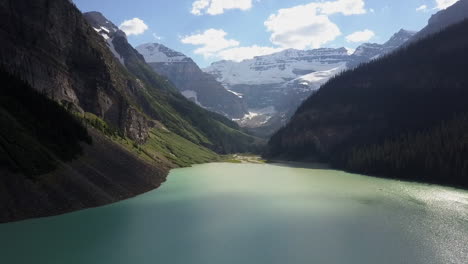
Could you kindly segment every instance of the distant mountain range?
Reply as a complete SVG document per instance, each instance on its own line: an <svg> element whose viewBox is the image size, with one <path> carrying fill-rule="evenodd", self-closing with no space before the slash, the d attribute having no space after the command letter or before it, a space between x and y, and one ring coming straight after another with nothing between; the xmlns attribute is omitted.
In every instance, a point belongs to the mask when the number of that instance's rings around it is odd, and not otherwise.
<svg viewBox="0 0 468 264"><path fill-rule="evenodd" d="M351 54L346 48L333 49L329 48L324 48L312 50L298 50L290 49L269 55L256 57L252 59L240 62L228 61L218 61L203 70L212 75L228 89L242 95L248 106L250 114L239 120L240 124L254 129L258 131L264 126L269 126L269 130L262 132L267 134L272 132L284 124L303 100L319 89L321 85L328 81L333 76L347 69L352 68L362 63L378 58L395 50L411 38L416 32L401 30L384 44L367 43L360 46Z"/></svg>

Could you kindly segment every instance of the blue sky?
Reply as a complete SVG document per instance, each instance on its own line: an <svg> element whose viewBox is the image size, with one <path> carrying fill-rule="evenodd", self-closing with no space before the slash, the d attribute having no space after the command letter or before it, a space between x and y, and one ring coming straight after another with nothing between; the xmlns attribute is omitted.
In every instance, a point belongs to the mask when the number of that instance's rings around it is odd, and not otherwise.
<svg viewBox="0 0 468 264"><path fill-rule="evenodd" d="M191 57L202 67L208 66L211 62L224 59L242 60L253 56L266 54L288 48L309 49L321 47L346 47L352 49L364 42L383 43L400 29L418 30L424 27L432 14L452 4L458 0L131 0L74 0L75 4L84 12L91 11L100 11L118 26L125 25L129 41L134 46L150 42L157 42L184 53Z"/></svg>

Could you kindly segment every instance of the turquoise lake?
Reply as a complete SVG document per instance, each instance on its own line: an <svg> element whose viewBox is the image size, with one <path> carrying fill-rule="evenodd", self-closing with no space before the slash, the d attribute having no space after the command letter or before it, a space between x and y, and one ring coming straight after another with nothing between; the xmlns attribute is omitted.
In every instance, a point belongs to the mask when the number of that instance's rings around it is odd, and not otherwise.
<svg viewBox="0 0 468 264"><path fill-rule="evenodd" d="M110 205L57 216L0 225L0 263L11 264L108 264L273 264L397 264L468 263L468 192L451 188L381 179L352 174L325 168L299 168L295 166L275 164L242 164L213 163L173 170L161 188L134 198Z"/></svg>

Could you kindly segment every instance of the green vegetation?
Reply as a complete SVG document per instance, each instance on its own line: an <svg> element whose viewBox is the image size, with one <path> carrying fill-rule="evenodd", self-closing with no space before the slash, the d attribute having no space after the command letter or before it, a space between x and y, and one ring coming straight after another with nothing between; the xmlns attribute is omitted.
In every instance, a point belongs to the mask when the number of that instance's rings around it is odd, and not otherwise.
<svg viewBox="0 0 468 264"><path fill-rule="evenodd" d="M30 176L42 174L56 168L57 159L64 161L70 161L82 153L80 142L92 143L86 129L77 119L61 106L32 89L29 85L0 69L0 78L2 85L0 92L0 164L5 165L10 169Z"/></svg>
<svg viewBox="0 0 468 264"><path fill-rule="evenodd" d="M150 134L150 138L147 143L141 146L141 149L144 154L153 159L160 159L161 156L177 166L185 167L194 164L210 162L219 160L219 156L217 154L206 148L195 144L182 137L164 129L153 129Z"/></svg>
<svg viewBox="0 0 468 264"><path fill-rule="evenodd" d="M113 141L121 145L141 158L153 163L162 163L171 164L175 167L185 167L194 164L210 162L219 160L219 156L211 150L196 144L164 128L153 128L150 132L150 136L145 144L140 145L130 139L125 137L118 133L117 129L112 129L104 120L90 113L85 113L83 119L85 123L96 129Z"/></svg>
<svg viewBox="0 0 468 264"><path fill-rule="evenodd" d="M255 151L259 151L263 143L261 140L242 132L237 124L218 114L210 112L200 107L187 99L177 92L174 92L175 88L164 90L159 90L151 87L158 87L155 82L148 90L145 96L150 103L149 109L146 109L152 117L162 122L168 129L181 136L195 143L209 148L218 153L229 153ZM166 86L171 85L166 82Z"/></svg>
<svg viewBox="0 0 468 264"><path fill-rule="evenodd" d="M117 129L113 128L107 123L103 120L92 113L87 112L82 116L77 116L80 118L84 121L85 124L90 125L101 132L103 134L109 137L114 138L119 137L124 138L121 134Z"/></svg>

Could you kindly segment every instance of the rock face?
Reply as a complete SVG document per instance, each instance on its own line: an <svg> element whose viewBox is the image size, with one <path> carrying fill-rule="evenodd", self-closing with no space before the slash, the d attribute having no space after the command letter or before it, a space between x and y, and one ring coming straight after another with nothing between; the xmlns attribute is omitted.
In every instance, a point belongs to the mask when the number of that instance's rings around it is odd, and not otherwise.
<svg viewBox="0 0 468 264"><path fill-rule="evenodd" d="M161 44L153 43L141 45L135 48L142 54L148 64L158 73L167 77L178 89L184 96L201 106L207 109L221 114L233 119L240 118L247 114L247 109L242 97L226 89L211 75L203 72L192 59L183 54L170 49Z"/></svg>
<svg viewBox="0 0 468 264"><path fill-rule="evenodd" d="M264 130L263 134L266 135L265 126L270 133L286 123L289 118L300 104L304 100L317 90L332 77L343 71L391 52L400 46L416 33L402 29L384 44L374 44L366 43L357 48L352 55L344 48L335 49L325 48L307 51L290 49L277 53L239 62L229 61L223 61L215 62L203 71L212 75L228 89L243 96L249 108L249 114L237 121L242 125L258 130Z"/></svg>
<svg viewBox="0 0 468 264"><path fill-rule="evenodd" d="M122 66L115 62L112 54L99 35L90 28L80 12L71 4L67 1L55 0L40 0L31 2L22 0L18 1L1 1L0 6L0 13L2 22L0 34L2 40L0 52L0 59L4 67L18 73L36 89L71 109L80 112L89 112L101 117L115 127L126 133L125 135L137 141L144 141L148 134L145 117L138 112L132 110L133 106L128 98L133 97L132 87L138 89L139 85L134 80L127 78L122 74L118 74ZM128 123L133 123L134 129L125 129Z"/></svg>

